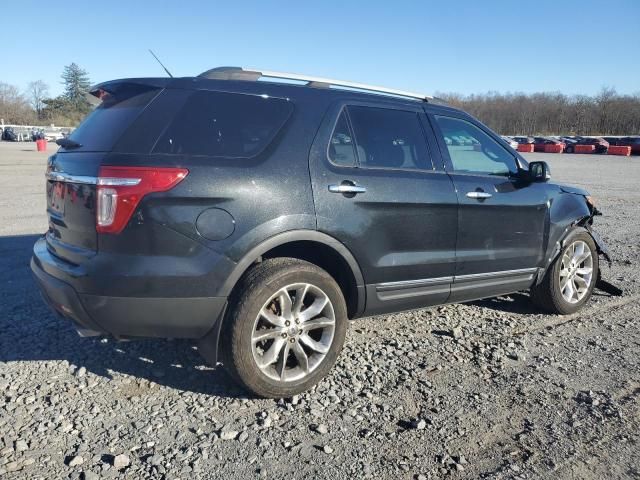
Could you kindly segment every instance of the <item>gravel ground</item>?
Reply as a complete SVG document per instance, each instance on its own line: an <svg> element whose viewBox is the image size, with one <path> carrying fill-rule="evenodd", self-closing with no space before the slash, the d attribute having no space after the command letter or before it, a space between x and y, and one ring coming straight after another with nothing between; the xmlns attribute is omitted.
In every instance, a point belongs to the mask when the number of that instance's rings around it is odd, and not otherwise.
<svg viewBox="0 0 640 480"><path fill-rule="evenodd" d="M640 478L640 331L640 241L640 158L539 154L527 155L550 162L554 179L586 187L596 197L605 216L597 218L597 227L615 255L614 267L604 269L605 276L626 290L622 298L598 293L582 312L568 316L541 315L531 306L525 294L360 320L353 323L337 367L313 392L282 401L247 399L222 370L207 368L189 341L154 341L116 342L110 339L80 339L70 325L55 318L41 302L27 267L32 243L46 228L43 173L47 155L34 152L33 144L0 144L0 474L4 478L303 478L550 478Z"/></svg>

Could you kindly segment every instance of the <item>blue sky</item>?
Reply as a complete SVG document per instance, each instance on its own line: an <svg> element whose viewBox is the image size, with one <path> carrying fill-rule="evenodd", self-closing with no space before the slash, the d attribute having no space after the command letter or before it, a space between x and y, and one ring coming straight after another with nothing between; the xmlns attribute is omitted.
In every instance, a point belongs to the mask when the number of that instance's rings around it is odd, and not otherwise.
<svg viewBox="0 0 640 480"><path fill-rule="evenodd" d="M247 2L163 1L50 2L43 11L42 2L23 0L4 3L0 23L5 47L10 46L6 39L16 39L15 47L3 48L0 63L0 80L24 89L29 81L41 79L48 83L53 94L61 93L60 74L64 65L75 62L88 71L92 82L134 76L161 76L165 74L146 49L152 48L175 76L189 76L220 65L248 66L337 78L429 93L438 92L481 93L489 91L509 92L559 91L570 94L594 94L604 86L614 87L621 93L640 93L640 0L580 1L516 1L464 0L435 2L394 0L351 2L343 1Z"/></svg>

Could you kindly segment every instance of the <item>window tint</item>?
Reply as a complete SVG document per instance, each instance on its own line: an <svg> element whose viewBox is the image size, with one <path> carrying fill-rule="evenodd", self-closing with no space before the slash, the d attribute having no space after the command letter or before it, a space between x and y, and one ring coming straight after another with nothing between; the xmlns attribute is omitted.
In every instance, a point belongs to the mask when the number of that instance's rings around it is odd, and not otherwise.
<svg viewBox="0 0 640 480"><path fill-rule="evenodd" d="M287 100L259 96L218 92L198 91L192 94L160 137L153 151L159 153L201 155L244 158L253 156L259 153L270 143L289 116L293 107Z"/></svg>
<svg viewBox="0 0 640 480"><path fill-rule="evenodd" d="M453 167L454 171L498 175L507 175L517 171L515 158L500 144L479 128L467 121L450 117L436 115L435 117L445 139L449 138L450 142L445 141Z"/></svg>
<svg viewBox="0 0 640 480"><path fill-rule="evenodd" d="M349 106L349 114L355 135L357 147L357 153L360 166L372 168L421 169L431 169L432 165L428 152L425 138L417 113L413 112L371 107Z"/></svg>
<svg viewBox="0 0 640 480"><path fill-rule="evenodd" d="M158 89L145 86L122 84L115 93L106 94L99 106L90 113L78 127L71 134L69 138L81 144L83 150L104 151L110 151L114 144L123 133L158 93Z"/></svg>
<svg viewBox="0 0 640 480"><path fill-rule="evenodd" d="M332 163L341 166L355 166L356 162L355 147L353 141L353 136L347 120L346 112L343 110L337 122L330 140L329 151L329 157Z"/></svg>

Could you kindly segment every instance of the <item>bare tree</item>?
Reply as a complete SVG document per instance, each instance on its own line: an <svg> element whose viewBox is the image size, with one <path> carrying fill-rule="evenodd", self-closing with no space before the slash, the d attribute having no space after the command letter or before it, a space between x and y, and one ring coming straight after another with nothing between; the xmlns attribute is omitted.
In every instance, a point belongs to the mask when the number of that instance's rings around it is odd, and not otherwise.
<svg viewBox="0 0 640 480"><path fill-rule="evenodd" d="M36 112L38 118L41 118L43 109L45 105L44 100L49 97L49 88L47 84L42 80L38 80L29 83L27 90L27 96L32 107Z"/></svg>
<svg viewBox="0 0 640 480"><path fill-rule="evenodd" d="M584 135L627 135L640 134L640 94L628 95L620 95L612 88L605 87L595 96L576 95L570 96L557 92L545 92L529 94L519 93L510 93L502 94L493 92L464 96L457 94L437 94L451 104L464 110L477 117L493 129L503 134L546 135L573 134Z"/></svg>
<svg viewBox="0 0 640 480"><path fill-rule="evenodd" d="M4 119L6 123L31 123L34 119L35 115L28 102L15 86L0 82L0 118Z"/></svg>

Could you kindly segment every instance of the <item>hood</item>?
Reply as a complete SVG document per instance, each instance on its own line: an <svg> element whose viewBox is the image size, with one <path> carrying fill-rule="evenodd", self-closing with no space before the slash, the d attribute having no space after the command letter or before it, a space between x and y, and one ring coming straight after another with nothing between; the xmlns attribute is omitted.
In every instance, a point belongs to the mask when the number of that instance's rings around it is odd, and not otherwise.
<svg viewBox="0 0 640 480"><path fill-rule="evenodd" d="M573 186L567 185L558 185L561 191L565 193L569 193L578 195L589 196L589 192L581 188Z"/></svg>

